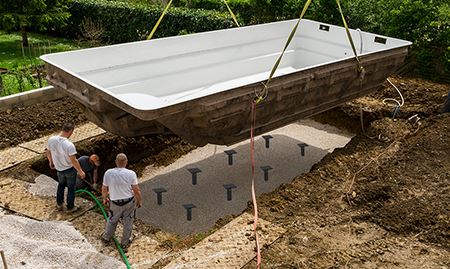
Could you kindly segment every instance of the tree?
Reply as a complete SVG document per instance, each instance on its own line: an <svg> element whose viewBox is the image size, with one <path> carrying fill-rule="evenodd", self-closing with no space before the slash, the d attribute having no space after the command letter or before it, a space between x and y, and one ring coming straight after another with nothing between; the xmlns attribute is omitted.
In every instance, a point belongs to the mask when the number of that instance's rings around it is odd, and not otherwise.
<svg viewBox="0 0 450 269"><path fill-rule="evenodd" d="M28 39L27 32L32 29L42 31L46 30L50 25L61 24L65 24L70 15L67 11L67 0L0 0L0 26L8 31L16 30L20 30L22 34L22 43L24 47L28 47Z"/></svg>

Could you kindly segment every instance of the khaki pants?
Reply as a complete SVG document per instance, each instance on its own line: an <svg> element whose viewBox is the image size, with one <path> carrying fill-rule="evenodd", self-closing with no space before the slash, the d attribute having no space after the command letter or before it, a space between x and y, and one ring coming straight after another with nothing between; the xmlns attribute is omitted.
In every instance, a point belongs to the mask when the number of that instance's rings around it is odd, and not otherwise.
<svg viewBox="0 0 450 269"><path fill-rule="evenodd" d="M134 199L127 204L122 206L118 206L111 202L110 205L110 214L106 224L105 231L103 235L104 239L109 241L111 239L115 232L119 219L123 217L123 233L121 241L122 246L129 244L131 236L136 207L135 204L135 199Z"/></svg>

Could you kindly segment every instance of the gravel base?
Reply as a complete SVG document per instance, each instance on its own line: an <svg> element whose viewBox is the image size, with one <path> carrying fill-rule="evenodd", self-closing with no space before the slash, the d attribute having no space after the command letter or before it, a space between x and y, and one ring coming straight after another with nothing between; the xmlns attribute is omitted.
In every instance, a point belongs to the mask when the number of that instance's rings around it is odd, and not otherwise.
<svg viewBox="0 0 450 269"><path fill-rule="evenodd" d="M264 135L284 135L296 139L300 139L305 143L316 148L328 151L330 153L336 148L344 147L354 135L346 131L327 124L323 124L309 119L305 119L270 132ZM249 144L249 140L245 140L245 141L229 146L216 145L208 144L203 147L200 147L185 155L180 158L175 162L170 165L162 167L156 167L152 165L145 168L142 175L139 179L140 183L151 179L159 175L165 174L201 160L204 160L217 154L221 154L227 149ZM320 130L320 137L317 137L317 130ZM255 141L263 136L263 135L255 137Z"/></svg>
<svg viewBox="0 0 450 269"><path fill-rule="evenodd" d="M212 228L218 219L231 215L239 215L248 205L251 200L251 173L250 146L248 140L228 147L209 145L193 150L167 167L147 167L140 178L143 203L143 207L137 210L137 218L155 227L181 235L205 232ZM271 132L265 135L272 135L269 148L265 148L265 140L259 136L255 138L255 187L257 196L275 190L278 186L291 182L296 176L309 171L314 164L318 162L327 154L336 148L345 146L350 139L351 135L330 126L309 120L289 125ZM228 162L228 158L224 151L234 150L232 166ZM302 157L300 146L304 143L308 144ZM159 205L156 191L163 191ZM194 180L191 172L198 170ZM263 168L271 170L267 173L263 172Z"/></svg>
<svg viewBox="0 0 450 269"><path fill-rule="evenodd" d="M40 175L35 179L35 183L29 185L28 191L34 195L46 197L56 197L56 192L58 183L52 178L45 175Z"/></svg>
<svg viewBox="0 0 450 269"><path fill-rule="evenodd" d="M118 260L100 253L72 226L67 222L52 221L50 222L41 222L17 216L9 215L0 216L0 249L4 250L7 263L10 268L113 268L125 268L124 264Z"/></svg>

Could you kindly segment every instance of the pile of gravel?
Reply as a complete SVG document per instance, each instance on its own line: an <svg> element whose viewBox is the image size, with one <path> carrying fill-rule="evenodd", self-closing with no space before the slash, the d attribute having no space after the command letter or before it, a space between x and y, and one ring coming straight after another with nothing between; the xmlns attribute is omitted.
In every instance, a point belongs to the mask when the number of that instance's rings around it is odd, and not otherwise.
<svg viewBox="0 0 450 269"><path fill-rule="evenodd" d="M41 222L18 216L10 215L0 215L0 249L4 250L7 263L10 268L106 268L125 268L124 264L118 260L100 253L68 222L54 221Z"/></svg>
<svg viewBox="0 0 450 269"><path fill-rule="evenodd" d="M56 181L52 178L45 175L40 175L35 179L35 183L29 185L28 191L34 195L46 197L55 197L57 188L58 182Z"/></svg>

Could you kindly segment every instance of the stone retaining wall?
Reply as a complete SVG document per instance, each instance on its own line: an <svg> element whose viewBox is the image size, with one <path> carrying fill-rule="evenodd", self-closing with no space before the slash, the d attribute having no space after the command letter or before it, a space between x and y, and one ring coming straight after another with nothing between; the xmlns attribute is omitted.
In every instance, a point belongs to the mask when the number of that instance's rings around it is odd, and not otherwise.
<svg viewBox="0 0 450 269"><path fill-rule="evenodd" d="M40 103L43 103L61 98L67 96L63 91L56 89L52 86L45 87L20 93L3 97L0 97L0 111L3 111L9 109L28 106Z"/></svg>

